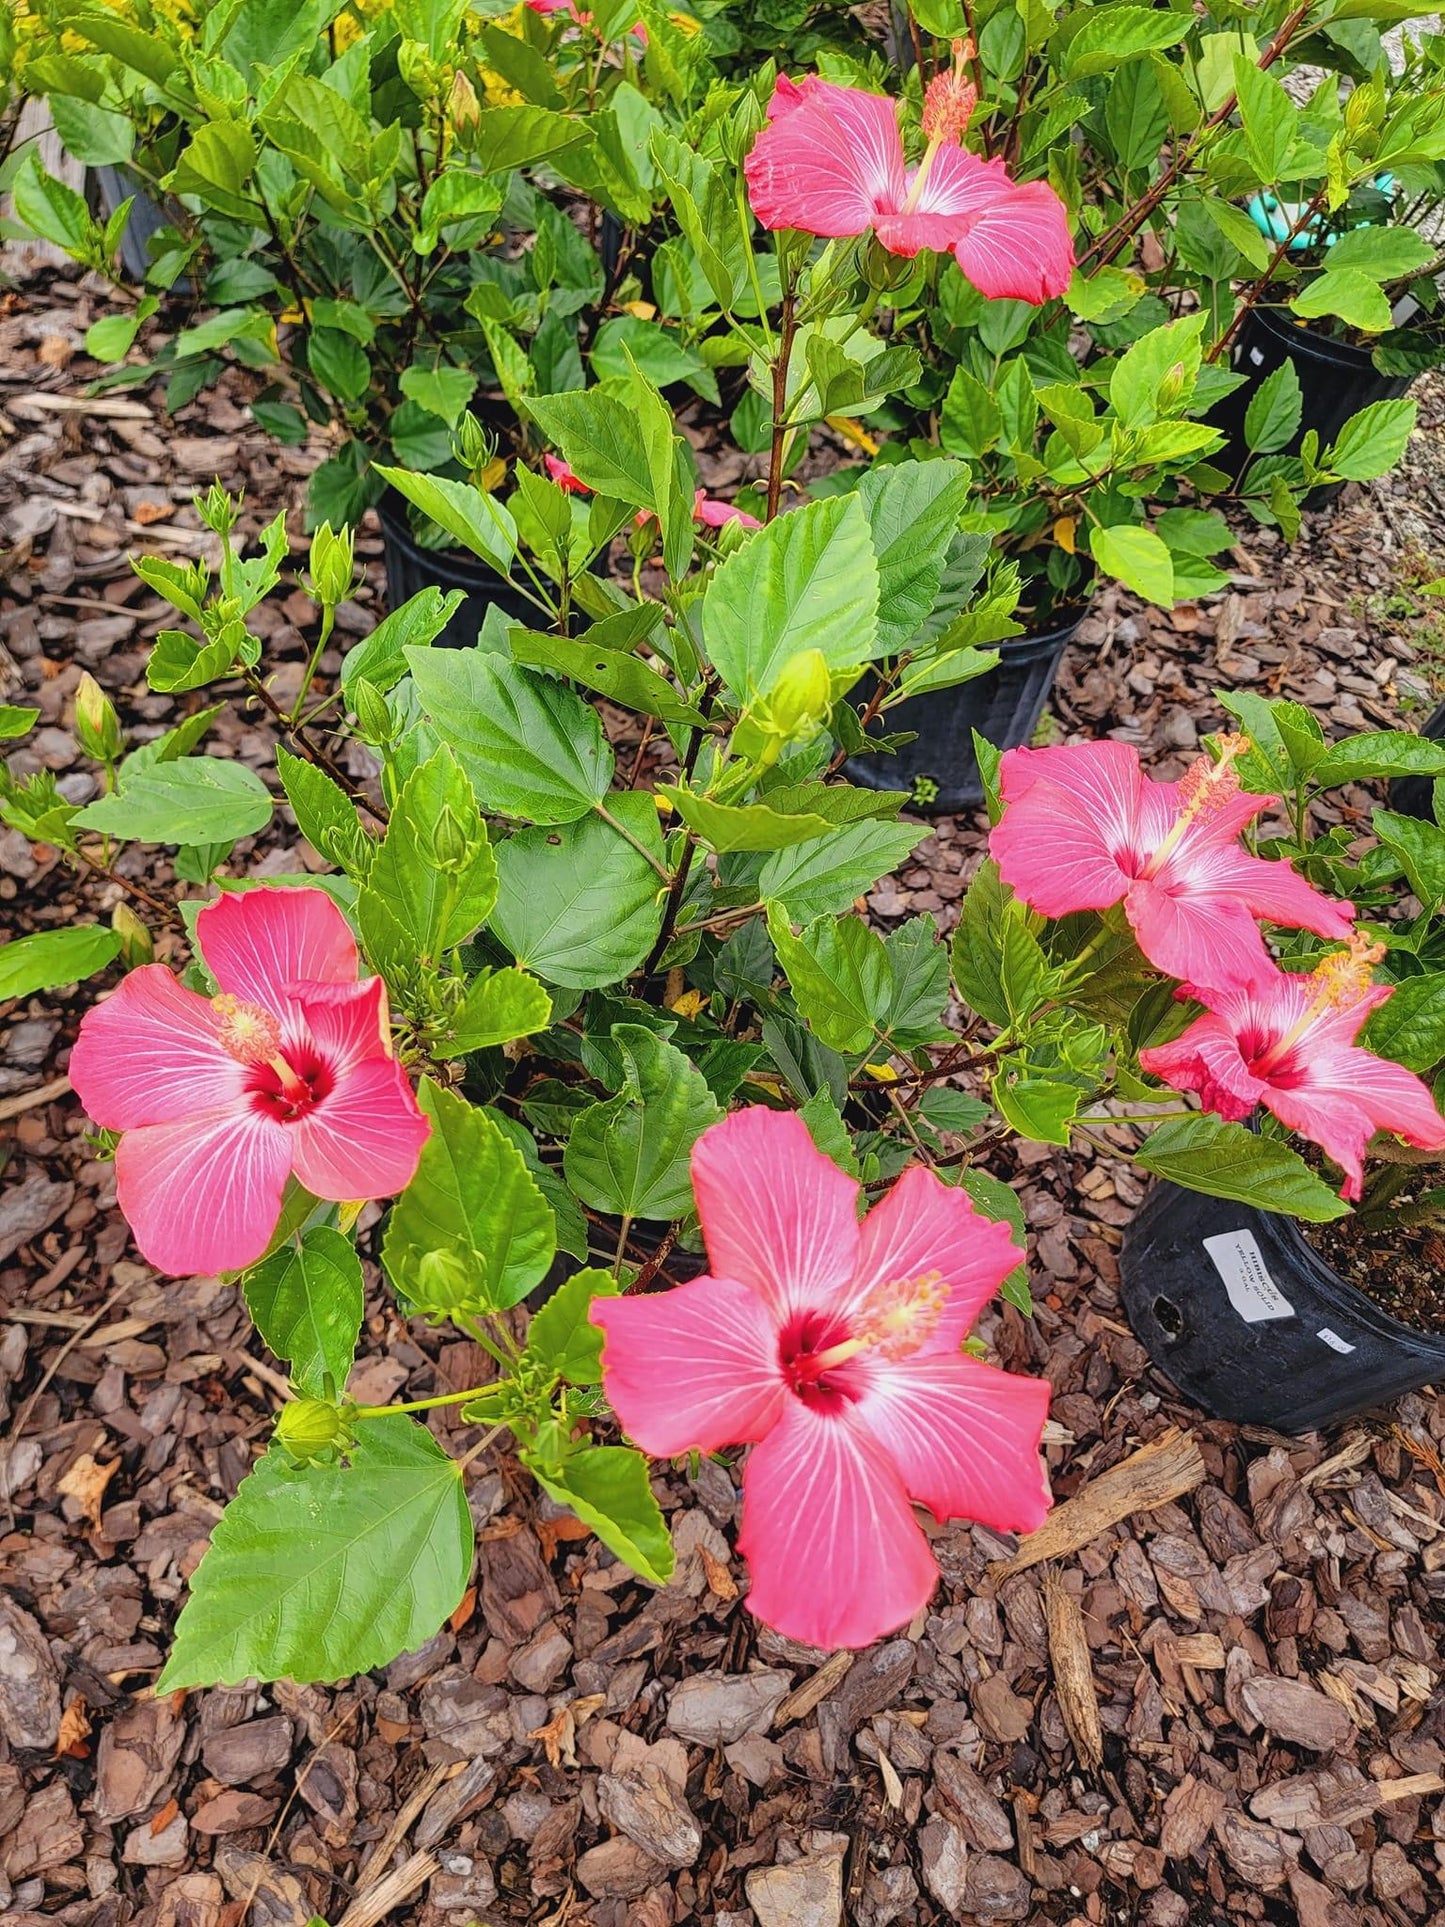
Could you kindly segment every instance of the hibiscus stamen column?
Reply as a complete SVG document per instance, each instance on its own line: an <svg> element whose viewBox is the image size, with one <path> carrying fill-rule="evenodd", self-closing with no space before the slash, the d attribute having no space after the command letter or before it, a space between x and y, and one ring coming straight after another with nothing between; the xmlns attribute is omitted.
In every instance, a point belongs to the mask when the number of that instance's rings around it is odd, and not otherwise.
<svg viewBox="0 0 1445 1927"><path fill-rule="evenodd" d="M282 1053L280 1025L271 1012L228 993L223 993L212 999L212 1007L221 1019L219 1040L229 1055L242 1064L268 1067L277 1077L285 1096L294 1102L309 1097L309 1088Z"/></svg>
<svg viewBox="0 0 1445 1927"><path fill-rule="evenodd" d="M939 73L929 82L923 103L921 120L927 146L911 183L901 211L905 216L917 208L938 153L944 146L958 143L968 128L977 99L977 89L967 77L963 63L974 55L971 41L955 40L953 44L953 67Z"/></svg>
<svg viewBox="0 0 1445 1927"><path fill-rule="evenodd" d="M1153 852L1141 873L1145 878L1157 876L1192 825L1201 824L1219 815L1240 791L1241 785L1233 764L1249 746L1248 738L1236 732L1218 737L1220 754L1216 762L1207 755L1198 757L1177 784L1181 808L1176 821Z"/></svg>
<svg viewBox="0 0 1445 1927"><path fill-rule="evenodd" d="M1373 984L1373 966L1387 953L1384 943L1372 943L1362 931L1353 932L1347 949L1329 954L1304 980L1315 990L1301 1015L1266 1052L1252 1061L1254 1075L1266 1078L1321 1019L1330 1014L1352 1010L1366 997Z"/></svg>

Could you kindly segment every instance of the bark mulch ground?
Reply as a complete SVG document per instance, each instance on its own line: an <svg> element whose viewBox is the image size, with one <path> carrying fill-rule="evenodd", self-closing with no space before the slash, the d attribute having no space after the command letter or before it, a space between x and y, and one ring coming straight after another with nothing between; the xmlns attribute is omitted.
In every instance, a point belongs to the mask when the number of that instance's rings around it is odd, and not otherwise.
<svg viewBox="0 0 1445 1927"><path fill-rule="evenodd" d="M213 1523L266 1437L284 1385L228 1287L158 1279L137 1261L62 1075L86 989L0 1010L0 1916L17 1927L303 1927L314 1913L349 1927L517 1922L784 1927L982 1922L1425 1927L1445 1910L1445 1409L1428 1393L1327 1436L1295 1440L1203 1420L1154 1373L1119 1313L1116 1251L1142 1187L1119 1161L1026 1146L1009 1167L1029 1214L1037 1318L997 1310L984 1325L1004 1364L1047 1372L1055 1390L1049 1459L1060 1507L1026 1552L979 1529L935 1532L945 1584L921 1620L865 1654L826 1656L762 1633L742 1608L731 1548L738 1494L724 1466L657 1478L681 1556L674 1584L657 1593L617 1568L498 1455L467 1474L481 1544L476 1589L426 1649L341 1687L238 1688L157 1700L151 1690L180 1600ZM0 699L40 703L44 724L12 761L50 766L73 799L94 789L70 730L70 696L86 667L111 690L137 740L175 720L174 702L145 690L144 649L166 614L126 567L126 552L204 553L189 494L215 474L247 491L248 528L297 497L309 454L279 451L254 430L232 384L170 421L150 394L89 402L81 337L98 297L47 275L0 301ZM1054 708L1060 731L1123 736L1170 774L1223 715L1211 692L1226 685L1298 696L1339 729L1384 725L1428 702L1443 630L1411 592L1445 562L1445 495L1437 484L1439 395L1425 395L1429 423L1400 476L1314 521L1294 551L1257 532L1242 539L1229 592L1169 615L1105 594L1066 664ZM0 918L14 935L108 912L122 891L169 881L166 864L122 856L119 881L75 875L0 831ZM443 1392L476 1381L474 1349L402 1320L375 1294L357 1389L367 1400ZM916 860L872 897L882 920L929 909L947 926L981 843L977 822L940 822ZM285 816L233 869L290 872L311 860ZM233 701L212 739L226 752L269 767L265 724ZM278 603L269 651L299 672L309 603ZM362 627L381 606L374 542ZM180 933L161 928L157 954L178 957Z"/></svg>

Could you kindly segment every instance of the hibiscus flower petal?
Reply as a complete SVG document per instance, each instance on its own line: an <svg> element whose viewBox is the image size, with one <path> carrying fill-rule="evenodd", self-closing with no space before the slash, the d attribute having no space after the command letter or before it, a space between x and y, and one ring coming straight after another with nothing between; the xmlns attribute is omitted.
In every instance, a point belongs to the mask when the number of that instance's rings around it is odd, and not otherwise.
<svg viewBox="0 0 1445 1927"><path fill-rule="evenodd" d="M704 1277L659 1294L595 1299L590 1319L604 1333L603 1380L605 1393L628 1434L651 1455L670 1458L692 1450L708 1452L762 1438L777 1421L787 1393L779 1360L778 1330L763 1301L746 1285L730 1279Z"/></svg>
<svg viewBox="0 0 1445 1927"><path fill-rule="evenodd" d="M905 192L903 152L895 102L865 91L834 85L810 76L799 83L780 77L769 110L769 124L758 136L744 164L752 211L767 229L794 228L829 238L861 235L873 225L876 214L898 208Z"/></svg>
<svg viewBox="0 0 1445 1927"><path fill-rule="evenodd" d="M999 767L1005 810L990 836L989 848L1004 879L1022 900L1050 918L1080 910L1106 908L1122 898L1135 871L1142 778L1137 751L1124 744L1100 742L1042 750L1016 749L1005 753Z"/></svg>
<svg viewBox="0 0 1445 1927"><path fill-rule="evenodd" d="M1014 183L1001 160L983 160L959 145L939 148L914 210L878 223L879 239L893 251L912 256L922 247L953 251L962 273L990 298L1014 298L1037 304L1066 291L1073 270L1074 254L1066 210L1055 191L1044 182Z"/></svg>
<svg viewBox="0 0 1445 1927"><path fill-rule="evenodd" d="M125 1132L117 1151L117 1199L144 1258L161 1271L176 1275L205 1275L242 1269L261 1257L278 1221L290 1163L287 1129L256 1111L244 1110L155 1124Z"/></svg>
<svg viewBox="0 0 1445 1927"><path fill-rule="evenodd" d="M907 1170L864 1219L854 1289L858 1299L880 1286L937 1273L949 1291L944 1311L920 1349L920 1355L955 1351L982 1309L1023 1257L1008 1225L983 1218L962 1189L947 1185L921 1165Z"/></svg>
<svg viewBox="0 0 1445 1927"><path fill-rule="evenodd" d="M909 1505L905 1486L889 1455L870 1431L852 1420L844 1403L815 1405L789 1395L778 1423L751 1452L744 1472L742 1521L737 1545L749 1562L752 1577L746 1604L759 1619L787 1637L824 1649L863 1647L906 1624L925 1606L937 1582L938 1567Z"/></svg>
<svg viewBox="0 0 1445 1927"><path fill-rule="evenodd" d="M242 1102L248 1072L218 1041L219 1020L208 999L183 988L163 965L145 965L129 973L112 994L85 1014L69 1064L69 1077L89 1116L102 1127L122 1131L211 1113Z"/></svg>
<svg viewBox="0 0 1445 1927"><path fill-rule="evenodd" d="M1355 1201L1362 1195L1362 1151L1376 1131L1388 1131L1425 1150L1445 1149L1445 1124L1424 1081L1405 1068L1356 1046L1330 1047L1316 1033L1291 1084L1268 1086L1262 1101L1289 1128L1319 1145L1346 1175L1341 1195Z"/></svg>
<svg viewBox="0 0 1445 1927"><path fill-rule="evenodd" d="M265 888L252 891L226 893L200 913L197 923L198 946L220 989L278 1013L286 1008L289 991L299 982L336 983L355 981L358 969L358 948L343 913L326 893L320 889Z"/></svg>
<svg viewBox="0 0 1445 1927"><path fill-rule="evenodd" d="M1191 887L1207 887L1210 891L1239 898L1255 916L1286 927L1305 929L1326 939L1348 940L1354 925L1354 905L1325 896L1299 875L1287 861L1254 857L1232 842L1199 854L1191 866Z"/></svg>
<svg viewBox="0 0 1445 1927"><path fill-rule="evenodd" d="M1049 1510L1050 1498L1039 1448L1051 1392L1048 1381L1012 1374L961 1353L946 1358L919 1354L868 1367L866 1391L852 1409L857 1424L866 1427L887 1451L912 1499L928 1507L937 1519L967 1518L997 1530L1032 1531Z"/></svg>
<svg viewBox="0 0 1445 1927"><path fill-rule="evenodd" d="M804 1121L796 1115L754 1107L730 1115L701 1134L692 1152L693 1184L712 1274L747 1284L761 1296L780 1325L794 1312L835 1310L855 1271L860 1238L856 1209L859 1186L817 1149Z"/></svg>
<svg viewBox="0 0 1445 1927"><path fill-rule="evenodd" d="M1143 1068L1179 1090L1198 1092L1203 1106L1229 1120L1240 1121L1251 1114L1265 1094L1267 1086L1248 1069L1234 1025L1223 1016L1209 1012L1192 1023L1178 1038L1166 1044L1141 1050L1138 1058Z"/></svg>
<svg viewBox="0 0 1445 1927"><path fill-rule="evenodd" d="M1235 897L1177 884L1167 888L1149 879L1131 884L1126 899L1126 914L1145 957L1161 971L1185 981L1205 981L1224 988L1246 986L1274 966L1259 929L1248 908Z"/></svg>
<svg viewBox="0 0 1445 1927"><path fill-rule="evenodd" d="M296 1008L304 1037L333 1072L342 1073L361 1062L391 1056L389 1012L385 982L377 976L363 982L332 985L302 985L296 987Z"/></svg>
<svg viewBox="0 0 1445 1927"><path fill-rule="evenodd" d="M338 1074L333 1088L297 1122L286 1127L291 1134L293 1166L302 1184L319 1198L341 1201L390 1196L404 1190L414 1176L420 1154L430 1132L429 1120L421 1113L404 1071L394 1059L378 1056L370 1061L352 1064Z"/></svg>

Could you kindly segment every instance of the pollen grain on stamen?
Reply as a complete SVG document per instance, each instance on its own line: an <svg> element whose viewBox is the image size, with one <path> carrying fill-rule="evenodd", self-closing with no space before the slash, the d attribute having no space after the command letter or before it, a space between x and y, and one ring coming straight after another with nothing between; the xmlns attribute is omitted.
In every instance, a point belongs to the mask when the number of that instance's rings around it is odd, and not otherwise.
<svg viewBox="0 0 1445 1927"><path fill-rule="evenodd" d="M950 1290L936 1269L922 1276L888 1281L869 1292L859 1306L854 1327L855 1338L865 1349L885 1359L896 1359L917 1351L935 1327L947 1303Z"/></svg>
<svg viewBox="0 0 1445 1927"><path fill-rule="evenodd" d="M1384 956L1386 947L1383 943L1372 943L1364 933L1357 931L1352 934L1347 948L1327 955L1309 976L1315 992L1311 1000L1311 1012L1315 1014L1352 1009L1372 987L1374 965Z"/></svg>
<svg viewBox="0 0 1445 1927"><path fill-rule="evenodd" d="M1233 764L1249 746L1248 738L1237 732L1218 737L1220 753L1217 761L1205 755L1196 759L1180 779L1178 787L1182 818L1193 822L1201 816L1214 814L1237 794L1242 786Z"/></svg>
<svg viewBox="0 0 1445 1927"><path fill-rule="evenodd" d="M936 74L926 88L922 111L922 130L929 143L947 143L960 139L967 129L977 101L977 88L965 74L963 63L969 51L964 42L954 41L954 66Z"/></svg>
<svg viewBox="0 0 1445 1927"><path fill-rule="evenodd" d="M228 1054L242 1064L259 1065L270 1062L279 1053L281 1037L280 1025L273 1015L259 1006L227 992L211 998L212 1008L220 1019L219 1041Z"/></svg>

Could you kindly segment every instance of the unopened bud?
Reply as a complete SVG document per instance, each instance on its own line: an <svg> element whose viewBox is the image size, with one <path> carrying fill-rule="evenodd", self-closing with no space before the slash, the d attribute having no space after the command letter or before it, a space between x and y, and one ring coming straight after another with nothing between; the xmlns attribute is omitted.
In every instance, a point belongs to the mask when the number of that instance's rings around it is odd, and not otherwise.
<svg viewBox="0 0 1445 1927"><path fill-rule="evenodd" d="M439 868L446 871L459 871L467 862L471 847L465 828L450 807L443 805L432 833L432 846L434 858Z"/></svg>
<svg viewBox="0 0 1445 1927"><path fill-rule="evenodd" d="M475 1302L478 1284L475 1272L453 1249L439 1248L423 1253L419 1262L415 1289L407 1293L418 1307L430 1314L443 1313L466 1307Z"/></svg>
<svg viewBox="0 0 1445 1927"><path fill-rule="evenodd" d="M111 926L121 940L120 959L126 969L133 969L153 962L154 950L151 935L146 925L128 905L121 903L112 911Z"/></svg>
<svg viewBox="0 0 1445 1927"><path fill-rule="evenodd" d="M480 123L481 113L479 100L470 80L464 73L459 70L454 74L448 98L446 113L449 126L458 135L470 133Z"/></svg>
<svg viewBox="0 0 1445 1927"><path fill-rule="evenodd" d="M1188 387L1188 379L1183 362L1176 362L1161 379L1156 398L1157 406L1162 410L1174 407L1185 398Z"/></svg>
<svg viewBox="0 0 1445 1927"><path fill-rule="evenodd" d="M385 697L375 685L363 679L354 684L350 693L351 702L361 734L366 742L375 747L381 747L391 742L396 733L396 722Z"/></svg>
<svg viewBox="0 0 1445 1927"><path fill-rule="evenodd" d="M804 729L821 723L831 708L831 674L827 660L821 650L814 648L797 653L787 662L766 701L766 712L769 720L784 737L791 738Z"/></svg>
<svg viewBox="0 0 1445 1927"><path fill-rule="evenodd" d="M353 537L349 528L334 532L328 522L324 522L312 537L309 562L313 596L326 607L333 608L346 599L351 589L353 569Z"/></svg>
<svg viewBox="0 0 1445 1927"><path fill-rule="evenodd" d="M75 694L75 725L77 739L87 755L108 765L114 762L124 748L124 738L115 706L89 672L82 675Z"/></svg>
<svg viewBox="0 0 1445 1927"><path fill-rule="evenodd" d="M346 1436L341 1414L336 1406L321 1400L301 1397L283 1406L276 1420L275 1437L292 1456L303 1463L330 1454Z"/></svg>
<svg viewBox="0 0 1445 1927"><path fill-rule="evenodd" d="M231 532L239 516L242 498L232 499L217 479L204 494L193 497L193 505L203 525L222 538Z"/></svg>
<svg viewBox="0 0 1445 1927"><path fill-rule="evenodd" d="M462 417L452 435L453 454L474 481L478 472L486 467L495 453L495 438L488 434L480 420L468 410Z"/></svg>

